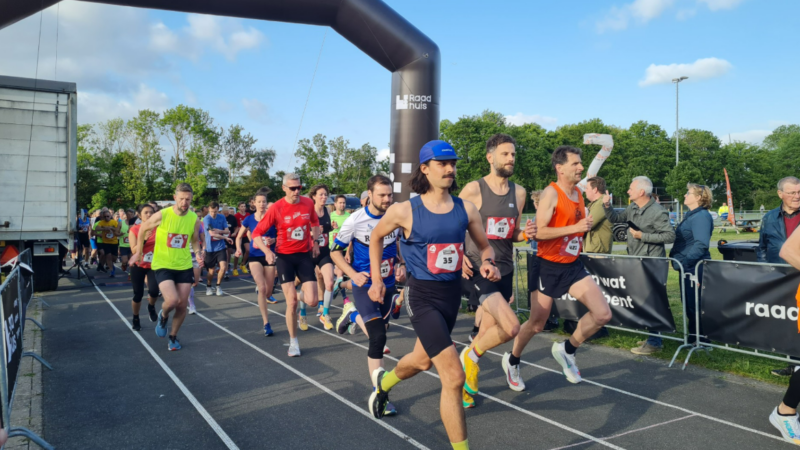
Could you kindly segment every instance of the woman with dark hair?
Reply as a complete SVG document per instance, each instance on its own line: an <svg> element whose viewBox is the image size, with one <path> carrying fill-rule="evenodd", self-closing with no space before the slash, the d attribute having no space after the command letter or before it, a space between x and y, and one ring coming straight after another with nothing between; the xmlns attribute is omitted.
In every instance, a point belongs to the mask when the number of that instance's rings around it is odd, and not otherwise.
<svg viewBox="0 0 800 450"><path fill-rule="evenodd" d="M684 204L691 210L684 215L684 219L678 226L675 233L676 237L669 256L679 261L686 274L694 274L699 261L706 259L711 259L709 248L710 239L713 231L713 220L708 210L711 206L712 200L711 190L707 186L691 183L687 184L687 192L684 196ZM696 339L696 312L694 283L685 290L685 305L689 329L689 342L693 343ZM698 284L702 277L702 265L697 268L697 276ZM674 269L679 270L677 265L673 263ZM708 341L702 337L702 341ZM702 329L699 334L702 336Z"/></svg>
<svg viewBox="0 0 800 450"><path fill-rule="evenodd" d="M159 295L159 288L155 278L155 272L150 268L153 258L155 242L155 230L149 231L147 236L139 236L139 231L141 224L135 224L129 230L128 237L132 249L138 249L138 239L145 239L143 250L143 255L133 255L131 259L130 274L133 291L132 308L133 314L132 329L137 331L141 329L139 318L140 307L144 292L145 282L148 289L148 311L151 322L155 322L157 318L155 307L156 301ZM142 221L147 221L155 212L153 207L148 204L143 204L138 207L138 214Z"/></svg>
<svg viewBox="0 0 800 450"><path fill-rule="evenodd" d="M309 196L314 202L316 212L319 219L321 230L318 240L320 253L314 260L314 263L317 268L317 275L319 280L321 274L322 283L318 283L318 289L324 285L324 291L322 297L323 301L320 310L317 315L327 331L333 329L333 323L329 315L329 310L332 298L333 286L335 279L333 262L330 256L329 238L329 234L332 230L332 224L330 214L325 206L329 195L329 189L325 184L313 186L309 192Z"/></svg>

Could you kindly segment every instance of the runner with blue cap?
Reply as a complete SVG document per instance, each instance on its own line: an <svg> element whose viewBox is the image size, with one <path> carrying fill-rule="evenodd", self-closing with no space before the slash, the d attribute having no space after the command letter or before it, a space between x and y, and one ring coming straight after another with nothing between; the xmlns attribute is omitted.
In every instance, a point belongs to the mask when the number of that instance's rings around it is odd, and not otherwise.
<svg viewBox="0 0 800 450"><path fill-rule="evenodd" d="M465 377L457 351L450 336L461 305L461 274L467 230L480 253L480 267L476 268L481 275L492 282L500 280L500 272L494 264L495 252L489 244L478 209L474 205L451 194L456 188L456 161L460 159L451 145L445 141L435 140L424 145L420 151L420 164L411 172L410 189L417 194L408 201L391 205L372 231L370 239L370 269L372 285L368 292L373 302L384 303L386 288L381 273L384 238L401 229L400 252L407 264L408 280L404 303L414 330L418 337L413 351L403 357L392 372L377 367L371 375L375 390L370 397L369 407L375 419L385 416L389 391L398 383L435 366L442 384L440 414L449 439L454 449L468 449L465 414L462 405L462 393Z"/></svg>

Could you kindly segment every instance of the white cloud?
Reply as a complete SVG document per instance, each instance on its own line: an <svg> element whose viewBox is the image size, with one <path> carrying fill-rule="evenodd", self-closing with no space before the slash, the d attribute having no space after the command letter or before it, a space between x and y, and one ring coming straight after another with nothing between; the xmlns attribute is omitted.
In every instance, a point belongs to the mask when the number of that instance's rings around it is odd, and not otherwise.
<svg viewBox="0 0 800 450"><path fill-rule="evenodd" d="M388 158L389 158L390 153L390 149L389 148L385 148L380 150L377 152L377 161L382 161Z"/></svg>
<svg viewBox="0 0 800 450"><path fill-rule="evenodd" d="M673 79L683 76L689 77L689 81L695 81L719 77L727 73L734 66L726 60L712 57L699 59L693 63L687 64L678 64L660 65L652 64L646 69L644 79L639 81L639 86L642 87L657 84L671 83Z"/></svg>
<svg viewBox="0 0 800 450"><path fill-rule="evenodd" d="M596 28L599 33L610 31L619 31L627 29L632 22L643 25L660 16L675 4L677 0L635 0L631 3L612 7L603 17L596 21ZM723 10L733 9L745 0L695 0L694 5L700 4L704 5L712 12ZM676 18L680 20L685 20L695 15L697 10L693 7L687 7L678 11ZM689 2L683 0L684 4Z"/></svg>
<svg viewBox="0 0 800 450"><path fill-rule="evenodd" d="M732 9L736 7L744 1L742 0L696 0L700 3L704 4L712 11Z"/></svg>
<svg viewBox="0 0 800 450"><path fill-rule="evenodd" d="M132 92L126 95L111 95L103 93L81 92L79 106L79 122L84 123L95 123L115 118L129 119L137 115L139 110L149 109L160 113L170 107L172 103L167 95L142 83L138 86L138 90Z"/></svg>
<svg viewBox="0 0 800 450"><path fill-rule="evenodd" d="M668 8L672 6L675 0L635 0L634 2L621 6L623 7L612 6L611 10L600 20L596 23L597 29L601 33L609 30L614 31L618 31L626 29L631 21L635 21L641 25L646 23L659 16Z"/></svg>
<svg viewBox="0 0 800 450"><path fill-rule="evenodd" d="M207 15L190 14L187 18L189 25L182 30L180 53L189 49L189 54L194 58L199 58L205 48L212 48L224 56L230 61L234 61L240 51L258 48L266 39L261 32L252 27L245 28L242 24L241 20Z"/></svg>
<svg viewBox="0 0 800 450"><path fill-rule="evenodd" d="M741 141L750 143L758 145L762 143L765 137L771 134L773 130L748 130L750 131L729 133L728 135L722 136L722 141L726 142L728 137L733 141Z"/></svg>
<svg viewBox="0 0 800 450"><path fill-rule="evenodd" d="M555 126L557 122L557 119L552 117L544 116L538 114L528 115L518 112L517 114L505 116L506 122L510 125L520 126L529 123L536 123L546 128Z"/></svg>
<svg viewBox="0 0 800 450"><path fill-rule="evenodd" d="M271 122L268 106L262 102L256 99L242 99L242 104L249 117L257 122L264 124Z"/></svg>

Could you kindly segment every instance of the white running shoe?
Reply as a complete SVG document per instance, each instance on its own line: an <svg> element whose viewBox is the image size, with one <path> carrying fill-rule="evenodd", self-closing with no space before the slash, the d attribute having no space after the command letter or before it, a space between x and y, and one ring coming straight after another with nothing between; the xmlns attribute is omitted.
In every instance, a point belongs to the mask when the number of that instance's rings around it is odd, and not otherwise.
<svg viewBox="0 0 800 450"><path fill-rule="evenodd" d="M510 389L517 392L525 391L525 383L521 378L519 365L510 365L509 360L512 353L506 352L502 358L502 367L504 371L507 383Z"/></svg>
<svg viewBox="0 0 800 450"><path fill-rule="evenodd" d="M564 342L555 342L551 348L551 352L556 361L562 366L562 370L568 381L575 384L580 383L582 380L579 370L575 362L575 356L567 354L565 350L565 346Z"/></svg>
<svg viewBox="0 0 800 450"><path fill-rule="evenodd" d="M296 357L301 355L301 354L298 341L294 340L295 341L290 341L290 343L288 351L288 356L291 357Z"/></svg>
<svg viewBox="0 0 800 450"><path fill-rule="evenodd" d="M188 314L191 315L197 314L196 313L196 307L194 306L189 306L188 310Z"/></svg>
<svg viewBox="0 0 800 450"><path fill-rule="evenodd" d="M216 296L222 296L223 294L223 292L220 286L217 286L216 289Z"/></svg>
<svg viewBox="0 0 800 450"><path fill-rule="evenodd" d="M784 440L799 446L800 444L800 424L797 413L793 416L783 416L778 414L778 408L776 407L771 414L769 418L771 424L777 428L781 434Z"/></svg>
<svg viewBox="0 0 800 450"><path fill-rule="evenodd" d="M390 350L388 346L385 345L383 350L383 354L390 354Z"/></svg>
<svg viewBox="0 0 800 450"><path fill-rule="evenodd" d="M208 287L207 285L206 294L208 296L210 296L214 294L213 289L210 285Z"/></svg>

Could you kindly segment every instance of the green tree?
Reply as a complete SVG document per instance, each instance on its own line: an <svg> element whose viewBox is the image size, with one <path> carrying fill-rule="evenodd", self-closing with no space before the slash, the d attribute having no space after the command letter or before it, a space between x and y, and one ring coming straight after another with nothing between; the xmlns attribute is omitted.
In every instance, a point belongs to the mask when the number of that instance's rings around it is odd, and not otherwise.
<svg viewBox="0 0 800 450"><path fill-rule="evenodd" d="M96 167L95 157L91 145L93 130L92 124L82 124L78 126L77 139L77 167L76 196L78 208L90 208L93 203L92 197L97 191L100 181L100 176Z"/></svg>
<svg viewBox="0 0 800 450"><path fill-rule="evenodd" d="M321 134L317 134L311 140L307 139L301 139L298 143L298 147L294 155L300 163L300 167L296 167L295 172L299 175L304 186L311 186L315 184L322 183L329 184L330 180L328 174L329 174L330 160L329 147L325 136Z"/></svg>
<svg viewBox="0 0 800 450"><path fill-rule="evenodd" d="M228 167L228 180L234 180L247 165L255 152L254 146L257 140L248 133L245 133L243 127L237 124L229 127L227 131L223 131L220 136L220 144L222 153L226 159Z"/></svg>

